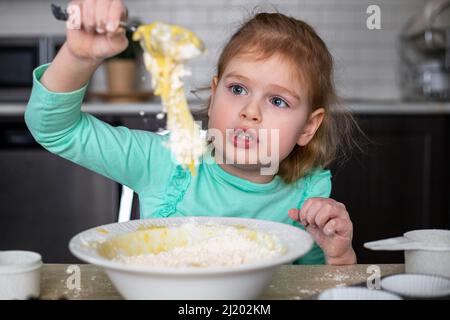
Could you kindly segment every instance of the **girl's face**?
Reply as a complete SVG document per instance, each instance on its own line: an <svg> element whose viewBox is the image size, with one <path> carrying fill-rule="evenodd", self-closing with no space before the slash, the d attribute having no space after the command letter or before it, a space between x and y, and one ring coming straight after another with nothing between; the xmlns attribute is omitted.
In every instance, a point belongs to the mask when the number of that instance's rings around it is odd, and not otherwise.
<svg viewBox="0 0 450 320"><path fill-rule="evenodd" d="M223 161L225 166L247 170L260 168L262 163L266 163L262 156L267 156L273 161L281 161L287 157L297 143L302 147L309 142L320 125L324 114L324 109L320 108L311 113L307 104L306 87L302 85L295 75L293 65L285 60L279 55L275 55L263 60L256 60L249 56L238 56L232 59L226 67L221 78L214 77L212 83L211 102L208 112L209 119L208 128L217 133L221 133L220 138L215 135L214 142L216 160Z"/></svg>

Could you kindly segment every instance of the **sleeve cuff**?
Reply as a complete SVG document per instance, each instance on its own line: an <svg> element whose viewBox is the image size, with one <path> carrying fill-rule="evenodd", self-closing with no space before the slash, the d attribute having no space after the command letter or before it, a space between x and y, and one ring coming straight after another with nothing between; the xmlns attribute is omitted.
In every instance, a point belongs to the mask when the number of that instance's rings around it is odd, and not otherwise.
<svg viewBox="0 0 450 320"><path fill-rule="evenodd" d="M83 100L87 88L89 83L79 89L69 92L53 92L47 89L39 80L50 65L50 63L47 64L44 64L36 68L33 72L33 90L40 96L41 100L48 104L69 104L78 102Z"/></svg>

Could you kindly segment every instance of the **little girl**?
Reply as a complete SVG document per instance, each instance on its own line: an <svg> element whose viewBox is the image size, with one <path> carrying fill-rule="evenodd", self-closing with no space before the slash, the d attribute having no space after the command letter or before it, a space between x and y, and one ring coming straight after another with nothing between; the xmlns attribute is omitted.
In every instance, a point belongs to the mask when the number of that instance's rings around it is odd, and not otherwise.
<svg viewBox="0 0 450 320"><path fill-rule="evenodd" d="M222 134L212 140L204 161L199 164L195 176L173 160L170 150L164 145L168 137L149 132L111 126L80 110L89 79L103 60L124 50L128 44L124 32L118 31L119 21L127 19L127 11L121 0L88 0L71 2L81 8L81 30L67 30L67 40L52 63L38 67L33 74L34 87L25 113L25 121L35 139L48 150L131 188L138 194L142 218L187 216L208 216L241 217L272 220L305 228L315 240L315 246L296 263L311 264L325 263L339 265L357 263L352 244L353 226L344 205L329 198L331 190L331 176L329 171L323 169L334 157L338 134L332 114L329 109L335 95L332 80L332 58L325 45L312 28L303 22L278 13L260 13L245 23L231 38L224 48L218 62L217 73L212 79L208 113L208 128ZM262 174L262 165L256 154L260 130L277 130L278 141L268 140L269 152L277 153L280 168L273 174ZM249 164L248 158L256 155L257 161ZM226 150L243 151L234 153Z"/></svg>

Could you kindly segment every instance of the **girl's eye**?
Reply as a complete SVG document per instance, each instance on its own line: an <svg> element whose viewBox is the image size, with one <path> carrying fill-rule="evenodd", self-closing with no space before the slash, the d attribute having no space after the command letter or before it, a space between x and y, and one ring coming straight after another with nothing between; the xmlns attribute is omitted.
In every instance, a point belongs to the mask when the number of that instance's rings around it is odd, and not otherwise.
<svg viewBox="0 0 450 320"><path fill-rule="evenodd" d="M241 95L247 93L246 89L243 87L239 85L232 85L230 86L231 92L235 95Z"/></svg>
<svg viewBox="0 0 450 320"><path fill-rule="evenodd" d="M285 108L289 107L287 103L282 99L278 97L273 97L275 98L271 98L271 103L277 107L281 108Z"/></svg>

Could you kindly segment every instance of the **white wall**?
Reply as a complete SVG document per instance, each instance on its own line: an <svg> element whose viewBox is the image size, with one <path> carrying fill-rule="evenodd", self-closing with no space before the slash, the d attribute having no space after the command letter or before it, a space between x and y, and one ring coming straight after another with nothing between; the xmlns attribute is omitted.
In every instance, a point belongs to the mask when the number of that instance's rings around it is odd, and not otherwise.
<svg viewBox="0 0 450 320"><path fill-rule="evenodd" d="M396 49L398 32L408 18L420 11L424 4L424 0L282 0L275 1L227 0L125 0L131 16L136 16L147 22L158 20L163 22L174 23L193 29L205 42L209 51L207 55L196 60L191 63L193 75L187 82L188 89L209 84L210 79L214 72L215 63L221 47L239 24L256 5L270 10L272 4L281 12L304 20L312 25L325 40L336 60L336 78L339 92L344 98L359 99L396 99L400 97L397 75L397 67L398 57ZM2 0L0 4L0 34L62 34L65 26L60 22L53 20L49 8L51 1L66 5L69 1L31 0L6 1ZM366 25L366 8L371 4L380 5L382 30L367 30ZM100 86L103 80L101 75L96 75L93 85Z"/></svg>

